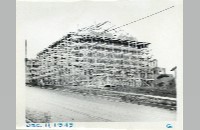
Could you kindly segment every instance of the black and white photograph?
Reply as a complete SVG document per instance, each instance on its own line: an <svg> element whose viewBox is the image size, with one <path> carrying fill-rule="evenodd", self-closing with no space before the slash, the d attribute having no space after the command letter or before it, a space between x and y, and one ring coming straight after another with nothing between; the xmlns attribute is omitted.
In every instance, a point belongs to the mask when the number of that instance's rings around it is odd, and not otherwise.
<svg viewBox="0 0 200 130"><path fill-rule="evenodd" d="M107 128L117 129L113 123L122 123L121 129L156 129L156 125L159 130L168 128L180 130L182 119L182 96L183 92L182 60L183 56L182 17L182 0L85 0L52 0L48 1L44 0L17 0L16 5L16 33L17 41L16 45L17 71L17 100L16 105L17 117L16 121L17 128L74 128L85 127L96 128L100 127ZM111 123L110 127L106 127L106 123ZM97 126L99 122L102 126ZM126 124L124 128L122 124ZM155 126L150 127L151 124Z"/></svg>

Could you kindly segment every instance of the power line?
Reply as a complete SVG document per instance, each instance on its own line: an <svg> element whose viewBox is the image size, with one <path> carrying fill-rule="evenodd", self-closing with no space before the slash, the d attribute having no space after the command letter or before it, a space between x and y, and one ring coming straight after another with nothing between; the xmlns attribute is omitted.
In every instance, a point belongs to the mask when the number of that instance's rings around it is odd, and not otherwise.
<svg viewBox="0 0 200 130"><path fill-rule="evenodd" d="M123 27L136 22L140 21L153 16L157 14L161 13L170 9L174 7L175 6L170 6L172 7L169 7L160 11L157 12L144 17L131 22L120 26L110 30L110 28L107 29L102 32L103 33L109 32L113 30L115 30L119 28ZM111 26L111 28L112 28L112 27Z"/></svg>

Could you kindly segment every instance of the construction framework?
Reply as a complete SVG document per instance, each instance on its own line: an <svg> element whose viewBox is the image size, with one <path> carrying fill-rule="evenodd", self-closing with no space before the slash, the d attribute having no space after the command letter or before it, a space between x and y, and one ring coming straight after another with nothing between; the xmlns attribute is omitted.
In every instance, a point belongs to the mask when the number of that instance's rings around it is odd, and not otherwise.
<svg viewBox="0 0 200 130"><path fill-rule="evenodd" d="M101 88L107 86L130 86L134 87L147 86L151 86L154 79L154 73L151 69L157 67L157 60L152 58L149 47L150 43L144 42L139 42L133 37L123 33L116 32L105 32L102 28L110 22L106 22L94 25L84 28L80 29L76 32L72 32L68 34L61 39L53 43L49 47L38 53L36 58L40 65L37 70L38 70L38 74L33 77L33 79L38 81L38 84L42 82L46 85L71 85L76 86L97 87Z"/></svg>

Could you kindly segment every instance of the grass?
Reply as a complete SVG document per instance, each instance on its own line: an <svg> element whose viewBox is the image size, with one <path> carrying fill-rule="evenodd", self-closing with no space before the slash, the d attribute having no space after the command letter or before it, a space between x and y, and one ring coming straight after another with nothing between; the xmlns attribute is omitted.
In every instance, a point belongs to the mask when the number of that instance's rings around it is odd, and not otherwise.
<svg viewBox="0 0 200 130"><path fill-rule="evenodd" d="M50 122L51 118L51 115L49 113L45 112L38 111L34 110L26 109L26 119L27 119L32 122L35 123L46 123Z"/></svg>
<svg viewBox="0 0 200 130"><path fill-rule="evenodd" d="M123 86L116 86L118 87L110 88L108 89L111 90L123 92L129 92L141 94L152 95L156 96L171 97L175 98L176 96L176 90L174 89L156 88L154 87L142 87L136 88L125 86L121 87Z"/></svg>

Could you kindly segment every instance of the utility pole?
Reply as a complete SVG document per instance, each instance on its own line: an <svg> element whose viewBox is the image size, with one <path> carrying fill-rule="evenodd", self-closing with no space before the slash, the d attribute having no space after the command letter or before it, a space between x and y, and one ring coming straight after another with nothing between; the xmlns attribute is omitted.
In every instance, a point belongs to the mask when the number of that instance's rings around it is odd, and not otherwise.
<svg viewBox="0 0 200 130"><path fill-rule="evenodd" d="M177 66L174 67L170 70L173 71L174 71L174 76L176 80L177 76Z"/></svg>
<svg viewBox="0 0 200 130"><path fill-rule="evenodd" d="M28 77L27 72L28 71L27 64L27 60L28 62L27 57L27 40L25 40L25 75L26 79L25 83L27 84L29 81L28 82L28 78L27 75Z"/></svg>
<svg viewBox="0 0 200 130"><path fill-rule="evenodd" d="M27 60L27 40L25 40L25 60Z"/></svg>
<svg viewBox="0 0 200 130"><path fill-rule="evenodd" d="M175 83L176 85L177 83L177 66L174 67L170 70L173 71L174 71Z"/></svg>

